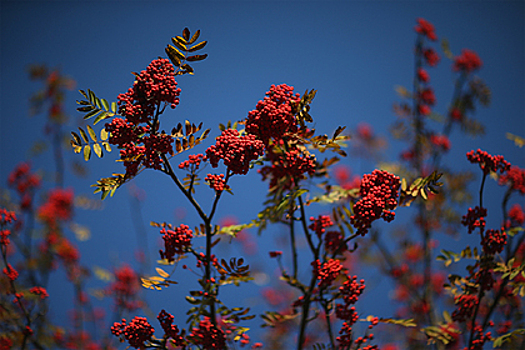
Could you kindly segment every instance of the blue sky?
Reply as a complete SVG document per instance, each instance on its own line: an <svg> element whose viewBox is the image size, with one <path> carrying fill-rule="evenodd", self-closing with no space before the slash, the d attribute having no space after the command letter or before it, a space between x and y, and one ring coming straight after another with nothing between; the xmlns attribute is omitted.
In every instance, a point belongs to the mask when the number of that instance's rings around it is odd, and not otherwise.
<svg viewBox="0 0 525 350"><path fill-rule="evenodd" d="M312 88L319 90L310 110L320 133L331 133L341 124L353 129L361 120L372 124L377 133L386 133L393 120L392 103L399 100L394 90L395 85L410 87L413 73L414 24L419 16L435 24L437 37L448 39L453 53L459 54L463 47L477 52L485 64L479 74L492 89L492 105L488 108L479 108L476 118L486 125L487 133L483 139L462 138L457 132L452 134L452 151L447 160L468 167L464 154L469 150L481 148L492 154L502 154L513 164L525 167L524 152L505 138L506 131L525 136L525 50L524 1L432 1L369 1L208 1L147 1L0 1L0 181L5 181L12 168L26 156L33 142L42 138L43 117L28 118L28 97L40 87L28 79L27 66L39 62L55 67L76 80L78 89L92 89L99 96L111 100L131 86L134 77L129 72L143 70L153 58L164 55L164 47L185 27L201 30L201 38L207 42L208 59L194 65L196 75L180 77L181 104L166 115L162 125L167 129L186 119L212 129L212 137L218 135L217 123L243 119L272 84L287 83L301 93ZM79 243L87 263L94 263L107 268L117 261L131 261L136 244L130 216L128 191L124 187L114 198L106 200L104 211L92 212L78 211L77 221L92 228L92 240ZM137 178L137 185L148 192L143 209L144 221L175 221L174 210L183 204L174 186L162 174L149 171ZM258 184L258 174L233 179L234 196L224 199L218 216L234 215L243 220L250 220L261 207L266 184ZM120 169L115 152L102 159L92 159L88 165L90 172L86 179L76 180L69 174L65 183L75 187L76 192L91 195L89 184ZM443 58L439 67L429 70L437 99L436 111L445 112L450 101L454 79L450 61ZM75 111L75 100L81 96L72 90L66 103L73 131L82 116ZM373 170L372 164L350 158L347 162L357 175ZM33 158L33 167L49 170L50 157ZM149 243L154 253L157 237L152 237ZM388 151L396 158L399 150L394 147ZM497 196L497 185L490 190Z"/></svg>

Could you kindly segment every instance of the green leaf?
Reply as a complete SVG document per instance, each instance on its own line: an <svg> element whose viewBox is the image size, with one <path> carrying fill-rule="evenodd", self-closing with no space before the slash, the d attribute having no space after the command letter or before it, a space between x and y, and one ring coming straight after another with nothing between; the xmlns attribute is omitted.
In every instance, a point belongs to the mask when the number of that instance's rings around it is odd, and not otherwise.
<svg viewBox="0 0 525 350"><path fill-rule="evenodd" d="M115 114L117 113L117 104L116 102L112 102L111 105L111 112Z"/></svg>

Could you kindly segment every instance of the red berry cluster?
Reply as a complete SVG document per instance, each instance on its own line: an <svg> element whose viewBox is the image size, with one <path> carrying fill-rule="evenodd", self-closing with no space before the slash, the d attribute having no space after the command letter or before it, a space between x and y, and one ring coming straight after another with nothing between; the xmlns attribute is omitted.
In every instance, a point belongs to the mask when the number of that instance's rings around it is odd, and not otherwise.
<svg viewBox="0 0 525 350"><path fill-rule="evenodd" d="M319 238L326 232L325 228L328 227L332 226L333 224L329 215L319 215L318 218L313 217L310 217L310 221L312 221L312 224L310 224L309 229L315 232Z"/></svg>
<svg viewBox="0 0 525 350"><path fill-rule="evenodd" d="M15 213L11 211L8 211L4 208L0 208L0 224L3 225L10 223L11 223L17 220Z"/></svg>
<svg viewBox="0 0 525 350"><path fill-rule="evenodd" d="M492 340L492 336L490 331L483 333L483 328L481 325L477 324L474 326L475 338L472 342L472 344L468 350L482 350L484 349L484 345L487 341L491 341ZM488 325L491 327L493 326L493 322L491 320Z"/></svg>
<svg viewBox="0 0 525 350"><path fill-rule="evenodd" d="M114 271L115 280L109 287L107 293L115 297L116 306L130 311L141 307L142 303L138 301L134 300L140 288L139 279L137 273L128 265L126 264Z"/></svg>
<svg viewBox="0 0 525 350"><path fill-rule="evenodd" d="M40 186L40 177L35 174L30 172L30 165L27 163L19 163L16 167L9 175L8 179L8 183L10 187L15 188L19 195L21 199L21 208L24 209L31 207L32 201L32 191Z"/></svg>
<svg viewBox="0 0 525 350"><path fill-rule="evenodd" d="M169 60L160 58L152 61L146 70L137 75L133 87L129 89L127 93L118 95L119 114L126 118L114 118L112 122L105 125L105 130L110 134L109 142L118 146L120 150L120 156L126 168L126 174L135 175L141 164L148 168L160 169L162 162L161 155L174 154L172 144L174 138L164 133L158 134L156 130L152 131L150 127L152 123L151 117L159 110L161 103L169 104L173 109L178 104L180 91L175 80L175 69Z"/></svg>
<svg viewBox="0 0 525 350"><path fill-rule="evenodd" d="M195 155L189 155L188 160L182 161L179 165L179 169L183 169L187 170L194 171L198 170L199 167L201 162L207 160L206 156L202 154L197 154Z"/></svg>
<svg viewBox="0 0 525 350"><path fill-rule="evenodd" d="M478 163L485 174L492 172L498 172L498 171L502 174L509 170L511 166L511 164L505 160L503 156L499 155L493 156L484 151L478 149L475 153L474 149L466 154L468 160L472 163Z"/></svg>
<svg viewBox="0 0 525 350"><path fill-rule="evenodd" d="M336 314L337 318L344 320L341 328L339 332L340 335L337 340L342 348L349 347L353 342L352 326L359 318L354 306L350 306L357 302L365 287L364 280L362 279L357 283L357 276L353 276L346 281L339 289L345 304L336 304Z"/></svg>
<svg viewBox="0 0 525 350"><path fill-rule="evenodd" d="M179 255L184 253L185 249L191 246L191 240L193 237L192 231L187 225L181 224L180 226L175 228L174 230L163 228L160 232L163 236L164 243L165 247L165 253L160 249L160 254L162 259L166 259L169 261L174 261L174 256L178 254Z"/></svg>
<svg viewBox="0 0 525 350"><path fill-rule="evenodd" d="M340 261L336 259L330 259L319 267L320 264L318 259L314 264L314 268L317 267L316 270L317 278L320 282L319 283L319 288L324 288L330 286L334 280L338 277L343 269L343 267Z"/></svg>
<svg viewBox="0 0 525 350"><path fill-rule="evenodd" d="M469 73L480 68L482 66L482 62L477 53L471 50L467 49L462 49L461 55L455 57L453 67L454 71L463 71Z"/></svg>
<svg viewBox="0 0 525 350"><path fill-rule="evenodd" d="M119 148L127 148L140 141L140 136L150 131L150 126L140 126L133 123L131 121L116 117L109 123L105 124L105 130L110 134L109 139L109 143L115 145L119 146Z"/></svg>
<svg viewBox="0 0 525 350"><path fill-rule="evenodd" d="M229 187L226 183L224 178L224 174L217 174L219 175L213 174L208 174L205 179L205 181L209 184L211 188L218 192L220 192L224 190L229 188Z"/></svg>
<svg viewBox="0 0 525 350"><path fill-rule="evenodd" d="M198 327L194 327L188 337L194 344L200 346L204 350L221 350L226 348L226 337L224 333L221 329L216 326L212 324L209 317L204 317L204 319L200 321Z"/></svg>
<svg viewBox="0 0 525 350"><path fill-rule="evenodd" d="M523 225L525 222L525 214L519 204L514 204L511 208L508 213L510 222L508 226L510 227L514 227Z"/></svg>
<svg viewBox="0 0 525 350"><path fill-rule="evenodd" d="M418 68L417 75L417 76L420 82L428 83L430 79L428 72L424 69L422 68Z"/></svg>
<svg viewBox="0 0 525 350"><path fill-rule="evenodd" d="M464 117L464 116L460 109L459 109L455 107L450 111L450 117L455 121L461 121Z"/></svg>
<svg viewBox="0 0 525 350"><path fill-rule="evenodd" d="M500 230L496 230L490 229L485 232L484 238L482 241L483 251L487 254L492 255L501 252L507 243L507 235L503 228Z"/></svg>
<svg viewBox="0 0 525 350"><path fill-rule="evenodd" d="M433 134L430 138L430 142L434 145L438 147L440 151L446 152L446 151L450 150L451 145L450 142L449 138L445 135Z"/></svg>
<svg viewBox="0 0 525 350"><path fill-rule="evenodd" d="M172 324L174 320L174 316L168 313L164 310L162 310L157 317L167 337L172 338L175 346L183 346L183 337L179 334L179 330L177 326Z"/></svg>
<svg viewBox="0 0 525 350"><path fill-rule="evenodd" d="M434 105L436 101L435 95L433 89L429 87L424 89L419 93L419 97L422 102L428 105Z"/></svg>
<svg viewBox="0 0 525 350"><path fill-rule="evenodd" d="M57 255L68 265L75 264L78 260L80 256L77 248L66 238L62 237L56 242L55 247Z"/></svg>
<svg viewBox="0 0 525 350"><path fill-rule="evenodd" d="M328 253L332 254L338 251L343 251L347 250L347 245L342 234L338 231L327 231L324 237L325 249Z"/></svg>
<svg viewBox="0 0 525 350"><path fill-rule="evenodd" d="M292 112L292 102L300 102L300 95L293 93L294 88L285 84L275 86L273 84L263 100L258 102L255 110L249 112L246 122L246 132L255 135L267 145L270 139L280 140L285 133L295 133L297 130L297 123Z"/></svg>
<svg viewBox="0 0 525 350"><path fill-rule="evenodd" d="M364 236L371 227L371 223L375 220L382 218L388 222L394 220L395 214L392 210L397 206L397 199L400 186L400 181L399 177L385 171L381 171L376 169L370 174L365 174L361 182L360 193L361 199L354 205L354 215L350 217L352 225L356 228L358 233Z"/></svg>
<svg viewBox="0 0 525 350"><path fill-rule="evenodd" d="M241 136L237 130L233 129L227 129L222 132L220 136L216 138L216 144L209 147L206 152L207 157L214 168L218 167L219 160L223 160L225 166L234 174L246 174L249 169L250 162L256 159L264 154L264 146L263 142L257 139L255 135L250 134Z"/></svg>
<svg viewBox="0 0 525 350"><path fill-rule="evenodd" d="M168 104L174 109L179 103L180 88L177 88L177 83L175 80L175 68L168 59L159 58L151 62L146 69L136 76L136 80L131 88L124 94L118 95L119 114L125 117L134 124L147 123L154 114L157 107L162 102Z"/></svg>
<svg viewBox="0 0 525 350"><path fill-rule="evenodd" d="M440 59L439 55L437 53L434 49L430 48L427 48L423 50L423 56L426 62L429 66L433 67L437 65Z"/></svg>
<svg viewBox="0 0 525 350"><path fill-rule="evenodd" d="M45 299L45 298L49 297L49 294L48 294L46 289L42 287L32 287L29 292L36 295L39 295L41 299Z"/></svg>
<svg viewBox="0 0 525 350"><path fill-rule="evenodd" d="M461 222L463 225L468 227L468 234L472 233L475 229L479 227L482 231L485 226L485 221L484 217L488 216L486 208L481 208L477 206L474 209L470 208L468 209L468 213L462 217L462 221Z"/></svg>
<svg viewBox="0 0 525 350"><path fill-rule="evenodd" d="M430 40L435 41L437 40L437 35L436 37L434 26L429 22L422 18L418 18L417 20L418 24L416 25L414 29L416 32L425 36Z"/></svg>
<svg viewBox="0 0 525 350"><path fill-rule="evenodd" d="M454 321L463 322L471 317L476 307L479 302L478 296L474 294L463 294L455 297L455 303L458 307L452 314L452 318Z"/></svg>
<svg viewBox="0 0 525 350"><path fill-rule="evenodd" d="M71 219L72 215L74 194L72 189L65 189L57 188L51 190L48 195L47 201L38 209L38 216L47 224L51 227L56 227L58 220L63 220L65 221Z"/></svg>
<svg viewBox="0 0 525 350"><path fill-rule="evenodd" d="M3 273L12 281L13 281L17 279L19 275L18 271L17 271L8 263L6 267L3 269Z"/></svg>
<svg viewBox="0 0 525 350"><path fill-rule="evenodd" d="M288 145L288 149L284 151L280 148L274 146L267 151L267 159L271 165L262 167L259 172L263 177L263 181L269 178L270 182L269 186L272 190L277 187L287 190L292 188L301 180L306 178L306 174L313 175L315 172L315 157L306 150L302 150L292 145ZM278 143L284 146L284 141L282 140Z"/></svg>
<svg viewBox="0 0 525 350"><path fill-rule="evenodd" d="M144 149L142 162L145 167L160 170L163 162L160 156L162 154L167 154L174 155L172 144L173 144L174 140L171 136L164 133L158 134L150 134L149 136L145 136L141 139L144 145Z"/></svg>
<svg viewBox="0 0 525 350"><path fill-rule="evenodd" d="M123 318L121 323L115 322L111 328L111 332L118 337L124 337L129 343L131 347L138 348L144 348L144 342L149 341L154 333L154 329L148 322L146 318L142 317L136 317L128 324L126 324L126 320Z"/></svg>
<svg viewBox="0 0 525 350"><path fill-rule="evenodd" d="M500 176L499 180L499 184L502 185L506 184L510 186L513 190L518 191L522 194L525 194L525 169L522 169L516 166L511 166L509 170L504 174Z"/></svg>

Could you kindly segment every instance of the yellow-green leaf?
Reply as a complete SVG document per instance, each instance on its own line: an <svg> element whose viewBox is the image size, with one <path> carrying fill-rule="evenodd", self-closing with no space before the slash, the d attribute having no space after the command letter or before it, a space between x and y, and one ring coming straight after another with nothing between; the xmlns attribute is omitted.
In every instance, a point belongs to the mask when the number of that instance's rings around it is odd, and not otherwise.
<svg viewBox="0 0 525 350"><path fill-rule="evenodd" d="M106 141L108 138L108 134L106 130L104 129L106 128L102 128L100 134L100 136L102 141Z"/></svg>
<svg viewBox="0 0 525 350"><path fill-rule="evenodd" d="M91 155L91 148L89 144L84 147L84 157L85 161L88 161L90 159Z"/></svg>
<svg viewBox="0 0 525 350"><path fill-rule="evenodd" d="M79 127L80 134L85 143L89 143L89 140L86 133L83 129Z"/></svg>
<svg viewBox="0 0 525 350"><path fill-rule="evenodd" d="M156 270L158 274L162 277L166 278L170 277L170 275L162 269L157 267Z"/></svg>
<svg viewBox="0 0 525 350"><path fill-rule="evenodd" d="M90 125L87 125L87 129L90 136L93 141L97 142L97 137L95 132Z"/></svg>
<svg viewBox="0 0 525 350"><path fill-rule="evenodd" d="M200 34L200 30L197 30L193 35L191 39L188 42L188 44L192 44L199 38Z"/></svg>
<svg viewBox="0 0 525 350"><path fill-rule="evenodd" d="M72 135L75 143L75 145L81 145L81 140L79 135L74 132L71 132Z"/></svg>
<svg viewBox="0 0 525 350"><path fill-rule="evenodd" d="M102 145L107 152L111 152L111 148L108 142L102 142Z"/></svg>
<svg viewBox="0 0 525 350"><path fill-rule="evenodd" d="M208 55L206 54L202 54L204 55L195 55L187 57L186 60L190 62L203 60L207 58Z"/></svg>
<svg viewBox="0 0 525 350"><path fill-rule="evenodd" d="M172 43L179 49L184 51L188 51L186 46L185 45L181 40L177 40L177 38L175 37L172 38Z"/></svg>
<svg viewBox="0 0 525 350"><path fill-rule="evenodd" d="M201 49L205 47L207 43L207 41L203 41L195 45L190 48L189 48L188 52L194 52Z"/></svg>
<svg viewBox="0 0 525 350"><path fill-rule="evenodd" d="M98 157L101 158L103 157L103 152L101 147L99 143L95 143L94 145L93 143L93 150Z"/></svg>
<svg viewBox="0 0 525 350"><path fill-rule="evenodd" d="M183 30L183 34L182 32L184 40L187 41L190 39L190 32L188 28L186 28Z"/></svg>
<svg viewBox="0 0 525 350"><path fill-rule="evenodd" d="M174 65L178 67L181 63L181 59L185 59L185 58L176 48L171 45L168 45L165 50L168 56Z"/></svg>

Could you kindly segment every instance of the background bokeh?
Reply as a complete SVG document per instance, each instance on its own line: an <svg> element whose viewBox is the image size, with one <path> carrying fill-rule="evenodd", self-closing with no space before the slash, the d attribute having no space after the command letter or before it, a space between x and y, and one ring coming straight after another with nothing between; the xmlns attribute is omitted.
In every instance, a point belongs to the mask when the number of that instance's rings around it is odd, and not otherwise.
<svg viewBox="0 0 525 350"><path fill-rule="evenodd" d="M152 59L165 55L164 48L186 26L192 31L201 30L201 38L208 41L206 61L194 64L195 75L180 77L181 104L163 116L162 126L167 129L186 119L212 129L211 137L199 151L203 151L219 133L218 123L244 119L272 84L287 83L301 93L308 89L318 90L311 112L318 132L331 133L341 124L353 129L362 121L369 123L377 134L386 134L394 119L392 103L400 100L393 89L399 84L411 89L414 63L413 52L416 18L422 17L434 24L439 38L447 38L454 55L466 48L476 51L484 62L478 74L492 89L492 106L477 110L476 118L486 126L486 136L474 139L461 136L458 131L451 133L452 150L445 159L447 163L468 169L465 152L480 148L492 154L503 154L512 164L525 167L524 152L505 137L506 131L525 137L525 24L525 3L521 1L490 2L486 1L435 2L337 1L169 1L0 1L0 181L3 188L9 173L18 162L31 158L32 168L53 171L51 152L35 156L31 150L35 141L44 140L44 116L28 117L28 97L41 87L28 79L29 64L44 63L77 80L77 89L92 89L100 97L115 101L118 94L126 91L134 81L131 72L143 70ZM75 221L91 229L91 240L78 243L84 264L110 269L124 262L134 264L137 247L137 230L147 230L150 258L156 260L160 236L156 229L149 227L149 221L193 224L196 218L174 185L162 173L147 171L103 203L103 210L76 210ZM231 179L234 196L227 195L221 200L218 216L244 222L252 219L261 208L267 186L256 172ZM100 178L122 170L115 151L101 159L93 158L86 166L90 172L81 180L68 171L65 179L66 187L73 187L76 194L96 199L90 186ZM446 113L451 98L454 79L450 61L443 56L438 67L429 69L437 100L436 112ZM154 313L164 307L173 314L184 313L188 306L178 294L182 287L176 286L162 293L150 291L145 294ZM73 294L62 275L53 276L50 291L54 317L61 323L67 324L67 302ZM393 307L377 275L368 295L358 307L368 313L385 315ZM272 234L280 235L276 226L257 241L258 253L249 262L254 268L271 264L265 252L276 249ZM71 130L82 124L81 115L75 111L75 100L81 98L74 88L67 96L66 107L70 117ZM374 163L350 157L344 162L358 175L372 171ZM231 287L232 297L239 299L239 292L254 305L261 304L256 288L236 290ZM502 191L492 182L485 193L496 209ZM394 142L385 152L393 159L398 159L402 145ZM237 254L240 250L234 245L224 250L225 254ZM66 159L84 162L79 155L70 153ZM276 276L270 275L257 281L263 285ZM93 281L93 288L104 287L102 281ZM133 194L141 192L141 201L136 203ZM184 323L182 314L177 322ZM191 280L191 274L181 278Z"/></svg>

